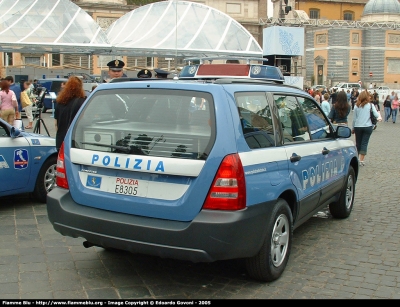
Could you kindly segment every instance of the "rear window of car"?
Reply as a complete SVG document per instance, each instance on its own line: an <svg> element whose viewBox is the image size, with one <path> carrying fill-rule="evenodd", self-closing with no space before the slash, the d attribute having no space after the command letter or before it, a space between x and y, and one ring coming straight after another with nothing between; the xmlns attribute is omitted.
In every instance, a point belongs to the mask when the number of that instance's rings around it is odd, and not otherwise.
<svg viewBox="0 0 400 307"><path fill-rule="evenodd" d="M61 89L61 85L63 81L52 81L51 86L50 92L53 92L58 93Z"/></svg>
<svg viewBox="0 0 400 307"><path fill-rule="evenodd" d="M214 104L212 96L208 93L192 91L149 89L120 89L97 91L86 104L74 127L71 147L89 150L176 158L185 159L196 159L205 160L208 156L215 138L215 125Z"/></svg>
<svg viewBox="0 0 400 307"><path fill-rule="evenodd" d="M47 89L48 92L55 92L57 95L60 90L61 90L61 86L62 82L65 82L65 80L48 80L44 79L39 81L39 84Z"/></svg>

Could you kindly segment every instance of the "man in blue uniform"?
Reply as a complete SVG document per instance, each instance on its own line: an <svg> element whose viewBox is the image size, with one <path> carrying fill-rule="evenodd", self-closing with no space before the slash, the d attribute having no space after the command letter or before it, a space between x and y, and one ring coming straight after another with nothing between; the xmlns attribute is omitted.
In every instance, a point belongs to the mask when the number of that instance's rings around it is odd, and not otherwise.
<svg viewBox="0 0 400 307"><path fill-rule="evenodd" d="M160 78L167 79L169 74L171 73L168 72L157 68L153 70L155 71L155 77L158 78Z"/></svg>
<svg viewBox="0 0 400 307"><path fill-rule="evenodd" d="M147 69L143 69L139 71L137 75L138 78L150 78L152 77L152 73L148 70Z"/></svg>
<svg viewBox="0 0 400 307"><path fill-rule="evenodd" d="M108 82L112 79L116 78L120 78L124 76L123 68L125 65L126 64L122 61L117 59L115 60L113 60L106 64L108 65L109 69L108 73L109 79L105 80Z"/></svg>

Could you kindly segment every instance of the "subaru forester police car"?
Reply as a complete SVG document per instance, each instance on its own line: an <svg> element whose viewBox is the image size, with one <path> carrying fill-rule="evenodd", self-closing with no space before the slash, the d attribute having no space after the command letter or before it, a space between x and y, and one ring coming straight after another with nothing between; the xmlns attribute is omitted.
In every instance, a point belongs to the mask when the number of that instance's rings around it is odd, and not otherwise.
<svg viewBox="0 0 400 307"><path fill-rule="evenodd" d="M288 261L295 229L319 211L328 207L332 216L341 219L349 217L353 207L358 169L358 155L348 127L332 125L312 97L300 89L282 84L284 79L278 68L259 64L227 64L202 63L189 65L183 69L178 80L148 80L120 82L99 85L87 100L73 121L59 153L57 165L57 187L48 194L47 203L48 216L55 230L65 236L84 238L84 247L96 246L195 262L209 262L228 259L243 259L249 276L261 281L273 281L280 277Z"/></svg>
<svg viewBox="0 0 400 307"><path fill-rule="evenodd" d="M0 118L0 196L5 196L23 193L31 193L39 202L46 202L47 193L55 187L57 152L55 144L55 139L44 135L23 131L23 124L21 130L12 126Z"/></svg>

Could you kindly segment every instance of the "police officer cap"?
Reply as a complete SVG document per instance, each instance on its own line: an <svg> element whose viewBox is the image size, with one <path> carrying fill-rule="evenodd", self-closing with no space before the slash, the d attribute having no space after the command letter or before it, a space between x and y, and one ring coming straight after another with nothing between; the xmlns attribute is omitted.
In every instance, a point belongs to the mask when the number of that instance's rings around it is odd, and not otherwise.
<svg viewBox="0 0 400 307"><path fill-rule="evenodd" d="M125 63L123 61L116 59L117 60L113 60L108 63L107 62L107 66L109 67L109 69L117 71L121 71L125 65Z"/></svg>
<svg viewBox="0 0 400 307"><path fill-rule="evenodd" d="M170 73L170 72L162 70L157 68L158 69L154 69L156 76L161 76L159 77L167 78L167 77Z"/></svg>
<svg viewBox="0 0 400 307"><path fill-rule="evenodd" d="M152 77L152 73L148 70L147 69L143 69L139 71L137 75L138 78L150 78Z"/></svg>

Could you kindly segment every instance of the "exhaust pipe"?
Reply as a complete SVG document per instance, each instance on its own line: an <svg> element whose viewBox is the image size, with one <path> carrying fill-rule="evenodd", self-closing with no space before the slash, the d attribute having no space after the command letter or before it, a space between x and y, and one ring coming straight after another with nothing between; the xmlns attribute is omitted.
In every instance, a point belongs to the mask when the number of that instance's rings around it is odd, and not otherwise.
<svg viewBox="0 0 400 307"><path fill-rule="evenodd" d="M98 246L94 244L87 241L85 241L84 240L83 245L85 248L89 248L94 246Z"/></svg>

